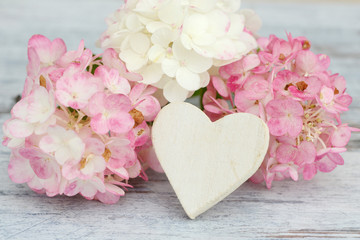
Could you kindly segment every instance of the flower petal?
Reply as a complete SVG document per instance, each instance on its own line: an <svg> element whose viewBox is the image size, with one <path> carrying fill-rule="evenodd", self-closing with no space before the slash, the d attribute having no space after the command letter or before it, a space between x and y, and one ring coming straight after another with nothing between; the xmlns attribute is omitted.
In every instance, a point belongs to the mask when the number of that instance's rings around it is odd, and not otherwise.
<svg viewBox="0 0 360 240"><path fill-rule="evenodd" d="M176 74L176 79L179 85L185 89L189 91L194 91L198 90L201 86L201 80L199 74L194 73L184 67L180 67L182 68L179 68Z"/></svg>
<svg viewBox="0 0 360 240"><path fill-rule="evenodd" d="M164 97L170 102L182 101L181 102L185 101L189 93L189 91L183 88L174 80L169 80L164 87L163 91Z"/></svg>

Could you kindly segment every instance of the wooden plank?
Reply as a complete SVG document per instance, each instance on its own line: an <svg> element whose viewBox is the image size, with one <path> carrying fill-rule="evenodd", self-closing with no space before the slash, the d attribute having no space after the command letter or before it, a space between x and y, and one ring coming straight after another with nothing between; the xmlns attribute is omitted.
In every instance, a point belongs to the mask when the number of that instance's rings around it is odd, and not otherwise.
<svg viewBox="0 0 360 240"><path fill-rule="evenodd" d="M345 165L337 168L331 173L318 175L311 181L301 181L297 183L291 181L275 182L273 188L269 191L262 185L247 183L242 186L222 202L193 222L188 219L167 180L163 174L149 173L150 182L137 179L132 182L135 187L117 204L110 206L93 201L87 201L80 197L70 198L62 196L50 198L34 193L26 186L12 183L7 174L9 151L2 147L0 153L0 239L74 239L78 238L99 239L170 239L203 239L220 238L287 239L300 238L315 239L322 238L351 239L360 238L360 187L358 183L360 168L359 160L360 144L360 134L354 135L348 147L350 152L343 154ZM60 37L64 38L70 49L76 49L78 42L83 38L89 47L98 52L94 43L105 27L103 20L107 14L113 11L121 4L118 0L99 1L95 0L62 1L48 0L0 0L0 73L0 112L8 112L13 102L12 98L21 92L25 75L27 39L34 33L41 33L51 38ZM358 72L360 64L360 2L354 0L342 1L289 1L249 0L243 2L243 6L255 9L263 18L264 26L260 33L265 36L272 33L285 37L285 30L292 32L294 36L305 35L310 39L316 52L330 55L332 60L331 69L344 75L348 81L348 89L354 100L351 111L343 115L344 121L360 128L360 76ZM0 124L10 116L7 114L0 114Z"/></svg>
<svg viewBox="0 0 360 240"><path fill-rule="evenodd" d="M1 0L0 5L0 30L3 36L0 40L0 50L2 57L0 61L0 80L1 84L0 95L4 97L0 103L0 112L8 112L12 104L12 98L21 92L26 73L25 68L27 62L26 49L27 41L33 33L41 33L51 38L62 37L66 42L69 49L75 49L80 39L84 39L87 46L97 52L101 51L95 47L95 42L106 27L103 19L121 4L118 0L99 1L95 0L82 0L74 2L70 0L59 1L37 0ZM328 54L332 58L331 71L340 72L348 80L348 92L353 96L354 100L351 108L360 108L360 89L358 69L360 62L360 23L360 15L358 14L360 7L359 0L351 4L335 2L327 3L299 3L292 1L269 1L261 0L251 1L243 1L243 7L254 8L263 19L264 25L259 34L266 36L272 33L285 37L285 31L292 32L294 36L305 35L312 41L315 52ZM360 123L360 117L354 120L349 118L352 124Z"/></svg>
<svg viewBox="0 0 360 240"><path fill-rule="evenodd" d="M51 198L32 192L27 186L12 183L7 175L7 168L9 153L8 149L1 149L0 157L0 239L76 239L80 238L95 239L170 239L187 239L191 238L204 239L218 238L227 239L240 237L258 239L327 238L335 238L339 239L360 237L360 210L358 200L360 196L360 186L358 182L358 174L360 167L358 160L359 152L350 152L343 154L346 164L336 169L331 173L318 175L311 181L300 181L296 183L291 181L275 182L272 189L268 190L262 185L247 183L243 185L223 201L210 210L193 221L188 219L164 174L149 173L150 182L137 179L131 182L135 188L131 190L117 204L109 206L95 201L88 201L80 197L71 198L63 196Z"/></svg>

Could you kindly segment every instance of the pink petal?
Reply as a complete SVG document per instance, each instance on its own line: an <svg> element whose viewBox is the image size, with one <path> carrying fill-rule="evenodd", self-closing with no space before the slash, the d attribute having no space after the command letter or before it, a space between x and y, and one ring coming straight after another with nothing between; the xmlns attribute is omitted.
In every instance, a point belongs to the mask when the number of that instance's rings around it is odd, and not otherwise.
<svg viewBox="0 0 360 240"><path fill-rule="evenodd" d="M93 117L92 116L91 122L90 124L93 131L99 134L107 134L105 133L109 132L109 128L107 123L107 119L101 114L100 113Z"/></svg>
<svg viewBox="0 0 360 240"><path fill-rule="evenodd" d="M107 191L115 195L120 196L124 196L125 194L125 192L120 188L112 184L105 183L107 184L105 184L106 190Z"/></svg>
<svg viewBox="0 0 360 240"><path fill-rule="evenodd" d="M150 129L146 122L144 120L141 124L134 128L133 127L133 132L135 136L134 145L136 147L144 145L149 140L151 136L150 135Z"/></svg>
<svg viewBox="0 0 360 240"><path fill-rule="evenodd" d="M91 153L99 156L103 154L105 150L105 146L103 142L100 140L96 138L87 138L89 139L85 139L84 141L86 148L86 150L84 150L88 153Z"/></svg>
<svg viewBox="0 0 360 240"><path fill-rule="evenodd" d="M132 109L132 105L130 100L126 95L118 94L114 94L110 95L105 98L104 107L109 110L113 112L114 111L121 111L128 112Z"/></svg>
<svg viewBox="0 0 360 240"><path fill-rule="evenodd" d="M116 168L110 167L108 168L115 174L124 179L129 179L129 174L127 170L123 167Z"/></svg>
<svg viewBox="0 0 360 240"><path fill-rule="evenodd" d="M298 155L296 159L296 162L297 164L304 163L310 164L314 162L317 154L317 153L314 143L305 141L300 144L299 149Z"/></svg>
<svg viewBox="0 0 360 240"><path fill-rule="evenodd" d="M132 89L129 95L129 99L130 98L132 102L137 102L137 101L143 93L145 90L147 86L145 84L139 83L140 84L136 84Z"/></svg>
<svg viewBox="0 0 360 240"><path fill-rule="evenodd" d="M18 138L24 138L30 136L32 133L33 135L34 128L33 124L21 120L15 119L8 121L6 126L7 128L7 130L13 137Z"/></svg>
<svg viewBox="0 0 360 240"><path fill-rule="evenodd" d="M54 169L52 167L52 162L50 161L54 161L52 157L43 153L41 153L41 150L37 150L32 148L24 148L19 151L20 154L25 158L29 159L30 164L33 170L37 176L41 179L46 179L50 178L53 174L54 173Z"/></svg>
<svg viewBox="0 0 360 240"><path fill-rule="evenodd" d="M296 117L298 118L292 118L287 120L287 130L290 136L293 137L297 137L300 133L302 129L303 125L303 121L302 118Z"/></svg>
<svg viewBox="0 0 360 240"><path fill-rule="evenodd" d="M214 76L210 79L212 79L212 84L213 82L214 87L219 94L223 97L227 98L229 95L228 89L225 83L221 78Z"/></svg>
<svg viewBox="0 0 360 240"><path fill-rule="evenodd" d="M10 157L10 161L8 167L8 173L11 180L16 183L25 183L31 181L35 175L34 171L33 170L30 165L29 161L21 156L21 155L15 152L13 152Z"/></svg>
<svg viewBox="0 0 360 240"><path fill-rule="evenodd" d="M141 98L137 101L141 101L141 103L135 108L138 110L143 114L145 121L149 121L147 122L153 121L159 112L161 108L159 101L154 97L152 96L146 96Z"/></svg>
<svg viewBox="0 0 360 240"><path fill-rule="evenodd" d="M74 164L71 162L66 162L62 167L62 173L63 177L64 177L68 180L72 180L76 178L80 175L79 166L78 164Z"/></svg>
<svg viewBox="0 0 360 240"><path fill-rule="evenodd" d="M71 182L66 186L66 187L64 191L64 194L67 196L74 196L79 193L81 189L81 185L76 180Z"/></svg>
<svg viewBox="0 0 360 240"><path fill-rule="evenodd" d="M298 177L299 178L297 169L294 167L289 167L289 174L291 178L295 181L298 181Z"/></svg>
<svg viewBox="0 0 360 240"><path fill-rule="evenodd" d="M119 113L112 115L111 116L108 120L107 123L107 125L110 130L111 131L117 133L125 133L131 130L133 127L135 123L134 120L129 113L125 112L119 112Z"/></svg>
<svg viewBox="0 0 360 240"><path fill-rule="evenodd" d="M303 175L304 180L310 180L316 175L317 171L316 166L313 164L307 164L304 166Z"/></svg>
<svg viewBox="0 0 360 240"><path fill-rule="evenodd" d="M92 117L98 114L103 112L104 111L104 107L106 95L104 92L99 92L95 94L90 98L88 106L89 112L91 114L88 114Z"/></svg>
<svg viewBox="0 0 360 240"><path fill-rule="evenodd" d="M267 123L268 126L271 134L275 136L281 136L286 134L287 132L288 127L287 126L288 122L286 118L271 118Z"/></svg>
<svg viewBox="0 0 360 240"><path fill-rule="evenodd" d="M116 195L109 192L101 193L102 192L97 192L97 194L95 196L97 199L103 203L108 204L114 204L118 202L120 198L120 195Z"/></svg>
<svg viewBox="0 0 360 240"><path fill-rule="evenodd" d="M287 163L293 161L294 161L295 157L296 157L297 153L298 152L296 148L291 145L286 144L282 144L277 148L276 153L276 158L279 163Z"/></svg>
<svg viewBox="0 0 360 240"><path fill-rule="evenodd" d="M328 156L330 160L338 165L344 165L344 160L342 156L340 154L336 153L329 153Z"/></svg>
<svg viewBox="0 0 360 240"><path fill-rule="evenodd" d="M331 142L333 146L338 147L345 147L349 141L351 137L351 131L348 126L341 126L334 130L331 136Z"/></svg>
<svg viewBox="0 0 360 240"><path fill-rule="evenodd" d="M127 169L128 171L129 177L131 178L135 178L139 176L141 172L142 169L141 166L140 162L137 160L134 165Z"/></svg>
<svg viewBox="0 0 360 240"><path fill-rule="evenodd" d="M54 39L51 45L51 53L52 61L54 62L58 59L64 54L65 54L66 50L66 46L63 40L59 38L55 39Z"/></svg>
<svg viewBox="0 0 360 240"><path fill-rule="evenodd" d="M28 43L28 46L29 50L31 48L35 49L36 52L39 58L42 63L51 63L51 42L49 39L42 35L33 35L30 39Z"/></svg>

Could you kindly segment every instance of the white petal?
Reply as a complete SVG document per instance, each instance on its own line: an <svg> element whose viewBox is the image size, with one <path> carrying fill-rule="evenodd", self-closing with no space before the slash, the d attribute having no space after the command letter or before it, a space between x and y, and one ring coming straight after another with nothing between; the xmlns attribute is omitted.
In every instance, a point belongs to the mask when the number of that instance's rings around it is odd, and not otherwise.
<svg viewBox="0 0 360 240"><path fill-rule="evenodd" d="M160 21L152 21L146 24L146 28L150 33L154 33L158 30L162 28L167 28L169 27L168 24L165 23Z"/></svg>
<svg viewBox="0 0 360 240"><path fill-rule="evenodd" d="M145 67L141 72L143 79L141 82L145 84L152 84L157 82L160 81L160 80L163 75L162 69L160 64L155 63Z"/></svg>
<svg viewBox="0 0 360 240"><path fill-rule="evenodd" d="M177 0L173 0L175 1L170 1L161 6L161 7L158 12L158 17L159 15L160 20L168 24L173 25L179 25L182 21L184 16L183 9L181 5L181 1Z"/></svg>
<svg viewBox="0 0 360 240"><path fill-rule="evenodd" d="M194 36L203 34L207 30L209 26L208 19L206 15L197 13L194 13L190 15L185 19L183 27L183 32L191 36Z"/></svg>
<svg viewBox="0 0 360 240"><path fill-rule="evenodd" d="M199 11L203 12L207 12L214 8L217 0L191 0L190 3L190 7L194 8Z"/></svg>
<svg viewBox="0 0 360 240"><path fill-rule="evenodd" d="M165 58L167 59L164 59L161 65L163 71L167 76L171 77L175 77L176 75L177 70L180 68L179 62L175 59L171 59Z"/></svg>
<svg viewBox="0 0 360 240"><path fill-rule="evenodd" d="M143 67L147 62L149 60L131 50L125 50L120 53L119 56L126 64L127 69L132 72L138 70Z"/></svg>
<svg viewBox="0 0 360 240"><path fill-rule="evenodd" d="M231 14L230 19L231 19L231 23L230 28L228 34L232 37L236 37L240 36L244 29L245 19L244 15L238 14Z"/></svg>
<svg viewBox="0 0 360 240"><path fill-rule="evenodd" d="M205 87L209 84L210 80L210 76L208 72L204 72L199 75L200 77L201 84L201 88Z"/></svg>
<svg viewBox="0 0 360 240"><path fill-rule="evenodd" d="M133 35L129 41L131 49L135 52L141 55L143 55L147 52L150 47L150 41L149 37L144 34L140 33L137 33Z"/></svg>
<svg viewBox="0 0 360 240"><path fill-rule="evenodd" d="M131 13L126 16L125 23L127 28L132 31L140 31L143 27L143 26L139 20L138 16L136 14L132 13Z"/></svg>
<svg viewBox="0 0 360 240"><path fill-rule="evenodd" d="M180 37L181 42L185 48L189 50L192 49L192 40L189 35L185 34L182 34Z"/></svg>
<svg viewBox="0 0 360 240"><path fill-rule="evenodd" d="M206 33L193 37L193 43L200 46L207 46L212 44L216 42L216 38L215 35L209 34L210 33Z"/></svg>
<svg viewBox="0 0 360 240"><path fill-rule="evenodd" d="M239 0L220 0L219 2L218 0L216 5L221 9L226 12L235 12L239 10L241 3L241 1Z"/></svg>
<svg viewBox="0 0 360 240"><path fill-rule="evenodd" d="M151 84L157 88L161 89L165 88L164 87L168 82L173 80L174 79L166 75L163 75L161 79L157 83Z"/></svg>
<svg viewBox="0 0 360 240"><path fill-rule="evenodd" d="M186 67L190 70L195 73L201 73L206 71L212 67L213 62L211 58L209 58L201 56L195 52L191 52L186 60Z"/></svg>
<svg viewBox="0 0 360 240"><path fill-rule="evenodd" d="M212 34L217 37L219 37L223 36L229 31L230 25L230 18L223 12L219 10L215 10L207 14L209 25L209 27L208 32Z"/></svg>
<svg viewBox="0 0 360 240"><path fill-rule="evenodd" d="M176 38L176 34L169 28L168 27L164 27L159 29L151 36L151 39L152 43L157 44L163 47L163 48L167 48L172 41Z"/></svg>
<svg viewBox="0 0 360 240"><path fill-rule="evenodd" d="M240 41L234 41L235 44L238 50L239 57L240 57L246 54L257 47L258 46L256 41L254 37L248 33L244 32L242 32L239 38ZM240 45L241 43L245 45L245 48L239 48L241 47ZM240 50L243 49L243 51Z"/></svg>
<svg viewBox="0 0 360 240"><path fill-rule="evenodd" d="M149 59L150 60L153 62L158 63L156 62L161 62L164 58L166 54L166 49L161 46L157 44L151 47L148 53Z"/></svg>
<svg viewBox="0 0 360 240"><path fill-rule="evenodd" d="M93 164L96 172L100 172L104 171L106 167L106 163L103 157L96 156L96 157L93 158L95 159L92 159Z"/></svg>
<svg viewBox="0 0 360 240"><path fill-rule="evenodd" d="M239 12L245 16L245 25L247 29L254 33L255 33L260 29L262 25L262 21L260 17L254 11L250 9L244 9Z"/></svg>
<svg viewBox="0 0 360 240"><path fill-rule="evenodd" d="M175 80L171 80L164 86L163 93L165 98L170 102L175 102L179 101L181 102L185 101L189 92L190 91L188 91L180 86Z"/></svg>
<svg viewBox="0 0 360 240"><path fill-rule="evenodd" d="M201 82L199 74L194 73L184 67L182 67L177 71L176 78L176 79L179 85L185 89L189 91L193 91L198 90L201 86Z"/></svg>

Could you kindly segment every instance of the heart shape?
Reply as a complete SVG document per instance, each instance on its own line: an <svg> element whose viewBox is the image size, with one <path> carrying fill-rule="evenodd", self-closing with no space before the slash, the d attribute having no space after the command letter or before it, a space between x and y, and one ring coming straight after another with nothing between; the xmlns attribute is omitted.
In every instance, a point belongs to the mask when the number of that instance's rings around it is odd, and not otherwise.
<svg viewBox="0 0 360 240"><path fill-rule="evenodd" d="M157 157L185 211L189 217L193 219L219 202L236 189L256 172L262 162L267 150L269 142L269 131L265 123L259 118L253 115L245 113L238 113L229 115L215 122L211 122L209 118L198 108L188 103L171 103L162 109L154 122L152 130L152 140Z"/></svg>

